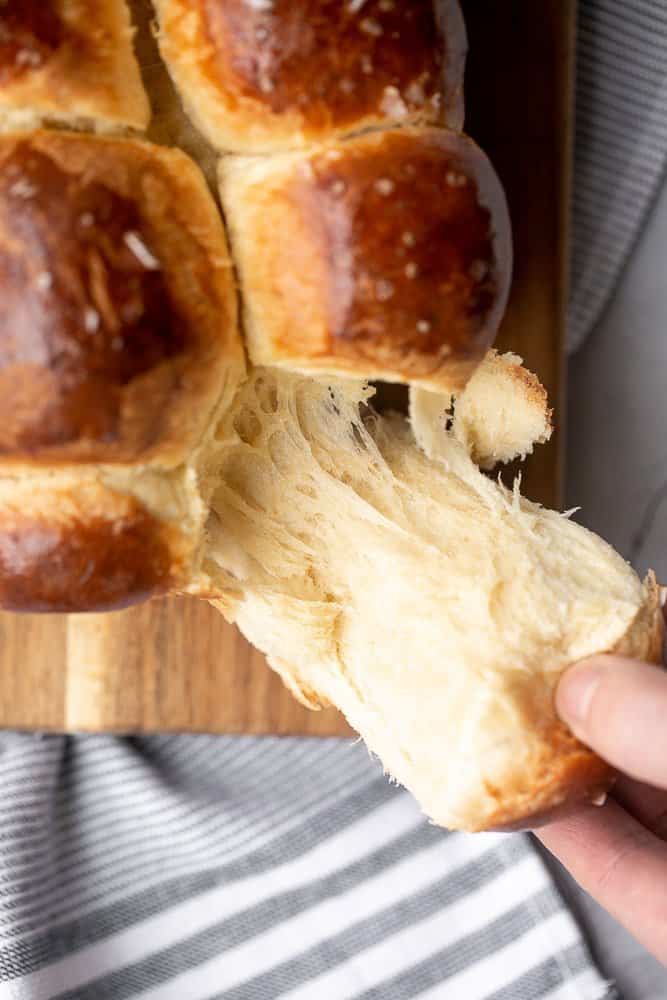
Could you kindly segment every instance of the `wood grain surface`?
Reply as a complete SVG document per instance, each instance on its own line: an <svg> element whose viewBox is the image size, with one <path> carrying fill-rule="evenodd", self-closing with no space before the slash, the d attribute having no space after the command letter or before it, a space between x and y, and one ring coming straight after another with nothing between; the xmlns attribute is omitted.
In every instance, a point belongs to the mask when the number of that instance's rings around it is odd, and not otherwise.
<svg viewBox="0 0 667 1000"><path fill-rule="evenodd" d="M168 599L118 614L71 617L0 615L0 727L49 730L130 732L152 730L327 735L349 735L345 722L335 711L310 712L296 703L257 653L207 604L184 599ZM524 493L549 505L559 505L562 464L562 422L565 411L563 329L566 288L567 215L569 196L574 47L574 0L510 0L500 5L481 0L463 2L471 41L467 78L467 130L491 155L507 191L514 229L515 273L513 292L498 346L518 352L546 384L556 413L557 431L553 441L529 460L524 472Z"/></svg>

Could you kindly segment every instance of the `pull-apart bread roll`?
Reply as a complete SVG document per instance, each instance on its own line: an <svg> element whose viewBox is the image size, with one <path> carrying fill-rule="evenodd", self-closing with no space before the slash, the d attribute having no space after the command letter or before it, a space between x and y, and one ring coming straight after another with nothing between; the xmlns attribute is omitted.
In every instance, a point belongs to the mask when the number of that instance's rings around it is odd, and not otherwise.
<svg viewBox="0 0 667 1000"><path fill-rule="evenodd" d="M265 654L293 692L308 705L333 704L339 707L393 776L412 791L430 818L445 826L472 830L532 823L563 805L602 794L611 781L610 769L577 741L555 715L554 690L563 669L583 657L609 650L649 659L659 658L662 629L658 589L652 577L643 585L626 562L599 538L560 514L540 508L481 473L452 431L442 428L438 459L431 460L419 449L404 419L367 413L368 387L348 380L328 383L272 369L257 369L243 389L219 436L225 443L212 503L219 530L213 522L207 554L217 565L222 609ZM525 451L532 445L523 422L515 430L515 449Z"/></svg>
<svg viewBox="0 0 667 1000"><path fill-rule="evenodd" d="M135 141L50 132L0 136L0 493L0 599L5 607L41 610L80 610L126 604L178 585L189 585L204 515L192 464L218 410L236 388L244 367L229 258L221 222L199 171L182 153Z"/></svg>
<svg viewBox="0 0 667 1000"><path fill-rule="evenodd" d="M336 705L437 823L472 830L528 824L560 807L602 795L613 779L609 768L578 742L556 717L552 695L562 670L581 657L609 650L657 660L662 631L658 589L652 576L644 584L608 545L567 518L534 505L479 470L527 453L552 432L546 393L515 357L488 353L506 305L511 269L510 225L503 190L483 153L460 133L465 35L457 3L439 0L158 0L160 46L187 107L216 148L273 155L225 156L220 167L221 191L236 264L236 282L220 214L199 170L184 153L135 139L31 128L41 122L93 131L141 128L149 113L132 50L129 14L121 0L0 0L0 341L0 606L19 611L104 611L172 591L209 597L258 646L302 702ZM411 419L374 413L369 378L411 383ZM165 75L152 89L161 115L181 114ZM151 52L146 1L131 4L143 31L139 51ZM239 294L252 369L247 372L236 312Z"/></svg>
<svg viewBox="0 0 667 1000"><path fill-rule="evenodd" d="M460 391L494 339L505 308L511 277L512 252L509 217L503 190L485 155L466 137L434 128L408 128L372 133L311 150L266 157L225 157L221 165L221 194L242 289L247 345L252 362L320 374L336 374L414 383L444 392Z"/></svg>
<svg viewBox="0 0 667 1000"><path fill-rule="evenodd" d="M133 51L130 19L125 0L1 0L0 5L0 129L7 125L29 127L46 120L99 130L142 129L148 125L150 110Z"/></svg>
<svg viewBox="0 0 667 1000"><path fill-rule="evenodd" d="M191 118L217 149L255 153L297 147L374 126L431 122L460 130L463 123L463 74L467 47L465 27L457 0L207 0L156 0L160 29L160 49Z"/></svg>

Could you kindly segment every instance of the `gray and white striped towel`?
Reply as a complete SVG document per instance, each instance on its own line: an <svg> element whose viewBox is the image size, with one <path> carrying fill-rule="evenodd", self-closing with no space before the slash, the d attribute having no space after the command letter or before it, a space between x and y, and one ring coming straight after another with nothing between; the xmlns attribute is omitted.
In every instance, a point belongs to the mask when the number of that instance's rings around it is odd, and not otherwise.
<svg viewBox="0 0 667 1000"><path fill-rule="evenodd" d="M408 794L390 785L362 746L336 741L196 737L108 738L35 737L8 734L0 739L0 1000L214 1000L404 1000L414 997L442 1000L610 1000L618 994L595 970L579 931L528 837L448 834L426 823ZM662 177L667 156L667 4L662 0L581 0L577 148L570 345L574 349L596 321L612 291Z"/></svg>
<svg viewBox="0 0 667 1000"><path fill-rule="evenodd" d="M611 296L664 179L667 156L667 2L663 0L580 0L578 22L577 110L572 224L573 229L570 307L568 317L568 348L576 351L600 317Z"/></svg>
<svg viewBox="0 0 667 1000"><path fill-rule="evenodd" d="M590 961L577 929L527 837L448 834L426 822L408 794L390 785L362 746L348 741L195 737L155 737L139 740L7 737L0 761L0 800L3 810L0 854L0 997L27 1000L223 1000L401 1000L412 997L464 1000L597 1000L610 995Z"/></svg>

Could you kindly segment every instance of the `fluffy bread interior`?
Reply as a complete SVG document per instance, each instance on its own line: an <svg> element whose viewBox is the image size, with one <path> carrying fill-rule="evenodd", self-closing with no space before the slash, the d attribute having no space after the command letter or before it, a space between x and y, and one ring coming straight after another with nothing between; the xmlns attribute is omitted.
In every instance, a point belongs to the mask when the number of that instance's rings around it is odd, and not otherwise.
<svg viewBox="0 0 667 1000"><path fill-rule="evenodd" d="M391 775L412 791L430 818L449 828L480 829L515 823L577 795L599 793L609 781L608 771L563 728L553 710L553 690L562 671L578 658L613 649L633 635L633 650L647 656L657 628L657 592L652 580L645 585L607 544L563 515L540 508L483 474L455 435L442 430L437 461L424 455L403 417L379 417L368 406L372 391L360 381L322 381L270 369L255 369L218 431L218 484L212 497L206 568L222 595L216 605L264 652L291 689L307 704L332 703L341 709Z"/></svg>
<svg viewBox="0 0 667 1000"><path fill-rule="evenodd" d="M491 349L458 397L436 393L414 385L410 389L410 420L415 439L430 458L437 458L442 448L446 454L451 436L461 443L480 468L487 469L531 454L536 444L546 443L552 435L552 412L548 405L546 391L534 374L523 367L522 359L514 354L499 354Z"/></svg>

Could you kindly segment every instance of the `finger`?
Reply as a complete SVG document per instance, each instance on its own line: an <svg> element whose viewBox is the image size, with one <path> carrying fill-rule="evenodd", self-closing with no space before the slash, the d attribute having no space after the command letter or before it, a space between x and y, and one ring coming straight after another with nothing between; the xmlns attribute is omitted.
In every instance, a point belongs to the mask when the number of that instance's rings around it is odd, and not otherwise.
<svg viewBox="0 0 667 1000"><path fill-rule="evenodd" d="M631 814L663 841L667 841L667 792L623 776L614 784L613 797Z"/></svg>
<svg viewBox="0 0 667 1000"><path fill-rule="evenodd" d="M560 715L578 737L613 765L638 780L667 790L667 673L651 665L609 656L582 662L565 673L558 687L556 704Z"/></svg>
<svg viewBox="0 0 667 1000"><path fill-rule="evenodd" d="M564 865L578 882L662 962L667 961L667 847L611 799L603 808L583 807L579 812L536 831L536 836Z"/></svg>

